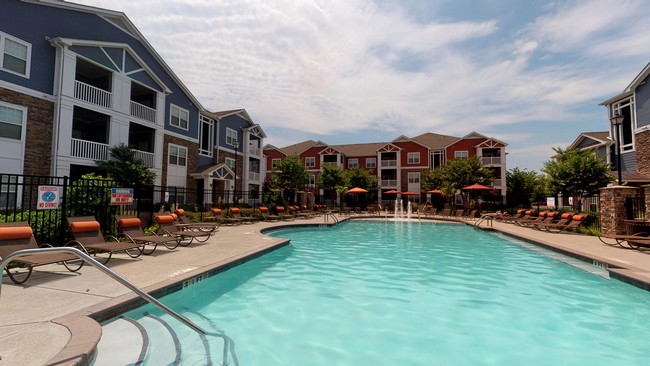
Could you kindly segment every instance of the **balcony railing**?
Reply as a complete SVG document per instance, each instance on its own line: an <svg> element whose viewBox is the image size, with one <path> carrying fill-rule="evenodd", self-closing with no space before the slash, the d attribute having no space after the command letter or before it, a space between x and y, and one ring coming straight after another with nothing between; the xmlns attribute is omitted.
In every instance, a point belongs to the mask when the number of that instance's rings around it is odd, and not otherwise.
<svg viewBox="0 0 650 366"><path fill-rule="evenodd" d="M155 154L138 150L134 150L135 154L135 158L143 162L143 164L149 168L154 168Z"/></svg>
<svg viewBox="0 0 650 366"><path fill-rule="evenodd" d="M381 160L381 166L384 167L393 167L397 166L397 160Z"/></svg>
<svg viewBox="0 0 650 366"><path fill-rule="evenodd" d="M109 156L109 148L108 144L100 143L72 138L71 141L71 156L74 157L88 159L96 161L107 161Z"/></svg>
<svg viewBox="0 0 650 366"><path fill-rule="evenodd" d="M108 91L90 85L77 80L75 81L74 97L81 100L100 106L107 108L111 108L112 93Z"/></svg>
<svg viewBox="0 0 650 366"><path fill-rule="evenodd" d="M151 108L136 102L130 100L130 115L141 119L155 123L156 121L156 109Z"/></svg>
<svg viewBox="0 0 650 366"><path fill-rule="evenodd" d="M333 166L338 166L340 165L336 162L323 162L322 165Z"/></svg>
<svg viewBox="0 0 650 366"><path fill-rule="evenodd" d="M253 146L249 146L248 151L250 155L257 156L261 156L261 148Z"/></svg>
<svg viewBox="0 0 650 366"><path fill-rule="evenodd" d="M381 186L382 188L386 188L397 187L397 179L393 180L387 179L389 180L382 179L381 182Z"/></svg>
<svg viewBox="0 0 650 366"><path fill-rule="evenodd" d="M501 165L501 157L482 157L481 159L483 164L486 165Z"/></svg>
<svg viewBox="0 0 650 366"><path fill-rule="evenodd" d="M248 172L249 174L249 180L252 181L260 181L260 173L256 172Z"/></svg>

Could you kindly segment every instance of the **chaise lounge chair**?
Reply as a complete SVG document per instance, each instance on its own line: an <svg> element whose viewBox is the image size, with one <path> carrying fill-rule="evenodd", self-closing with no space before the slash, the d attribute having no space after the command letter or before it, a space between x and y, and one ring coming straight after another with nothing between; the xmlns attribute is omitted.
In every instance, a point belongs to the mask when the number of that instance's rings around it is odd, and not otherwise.
<svg viewBox="0 0 650 366"><path fill-rule="evenodd" d="M84 262L74 255L66 253L36 253L18 257L11 261L21 267L26 268L27 272L23 273L14 269L5 268L5 270L11 280L17 284L21 284L28 280L32 273L34 267L57 263L61 262L70 272L76 272L83 267ZM19 250L28 249L38 249L39 246L34 238L32 229L27 222L0 223L0 260ZM53 247L48 244L42 244L40 247Z"/></svg>
<svg viewBox="0 0 650 366"><path fill-rule="evenodd" d="M650 234L645 232L633 234L611 235L602 235L598 236L599 240L603 243L610 246L619 246L626 249L641 249L650 248ZM610 242L611 239L614 242Z"/></svg>
<svg viewBox="0 0 650 366"><path fill-rule="evenodd" d="M177 215L178 221L176 225L178 229L184 230L188 230L208 232L213 233L217 231L221 224L220 222L192 222L186 217L184 209L177 209L173 212Z"/></svg>
<svg viewBox="0 0 650 366"><path fill-rule="evenodd" d="M564 231L568 229L573 229L577 228L582 225L587 217L587 215L581 215L570 213L563 213L559 221L552 223L544 223L536 224L535 228L540 230L552 232L560 232Z"/></svg>
<svg viewBox="0 0 650 366"><path fill-rule="evenodd" d="M243 221L232 217L228 217L226 216L226 212L218 208L213 208L211 211L213 215L212 219L222 224L229 226L235 225L243 223Z"/></svg>
<svg viewBox="0 0 650 366"><path fill-rule="evenodd" d="M296 216L288 213L286 212L284 207L282 206L276 206L276 211L278 212L278 216L280 216L282 220L295 220Z"/></svg>
<svg viewBox="0 0 650 366"><path fill-rule="evenodd" d="M211 232L184 230L179 230L177 226L177 216L174 214L169 213L165 214L159 214L155 215L154 219L158 225L161 233L163 237L178 237L179 245L183 246L187 246L195 240L202 243L207 241L211 236Z"/></svg>
<svg viewBox="0 0 650 366"><path fill-rule="evenodd" d="M263 207L262 205L259 209L261 214L262 219L266 221L278 221L282 219L279 215L277 215L270 213L268 207Z"/></svg>
<svg viewBox="0 0 650 366"><path fill-rule="evenodd" d="M178 237L161 236L151 235L146 235L141 227L142 223L139 218L125 215L120 215L115 217L116 219L120 233L120 234L132 242L139 244L144 244L143 250L143 254L148 255L154 252L158 245L161 244L170 249L175 249L181 243ZM147 249L147 246L154 246L151 249Z"/></svg>
<svg viewBox="0 0 650 366"><path fill-rule="evenodd" d="M92 216L86 216L82 217L67 217L70 231L74 239L67 243L67 245L74 244L82 248L88 255L90 250L100 263L105 264L111 259L113 253L118 252L124 252L132 258L137 258L143 253L143 245L138 243L128 242L122 242L116 237L111 235L103 236L99 222ZM106 253L108 257L97 257L97 253Z"/></svg>
<svg viewBox="0 0 650 366"><path fill-rule="evenodd" d="M256 222L258 221L256 218L248 216L244 216L241 214L241 210L238 208L234 207L229 209L229 212L233 219L239 220L243 223L251 224Z"/></svg>

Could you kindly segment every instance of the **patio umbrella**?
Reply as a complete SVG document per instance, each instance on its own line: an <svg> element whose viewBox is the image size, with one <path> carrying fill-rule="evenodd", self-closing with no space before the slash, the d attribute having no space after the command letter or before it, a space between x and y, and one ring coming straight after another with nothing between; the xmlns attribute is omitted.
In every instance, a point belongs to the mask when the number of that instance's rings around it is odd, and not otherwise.
<svg viewBox="0 0 650 366"><path fill-rule="evenodd" d="M392 189L394 190L390 190L383 193L384 194L399 194L402 192Z"/></svg>
<svg viewBox="0 0 650 366"><path fill-rule="evenodd" d="M368 190L362 188L356 187L355 188L349 189L346 193L358 194L363 193L368 193Z"/></svg>
<svg viewBox="0 0 650 366"><path fill-rule="evenodd" d="M408 191L406 192L401 192L402 195L407 195L405 196L414 195L418 195L418 193L414 192Z"/></svg>
<svg viewBox="0 0 650 366"><path fill-rule="evenodd" d="M433 190L430 190L425 193L434 194L438 194L442 195L444 194L442 190L437 189Z"/></svg>
<svg viewBox="0 0 650 366"><path fill-rule="evenodd" d="M493 189L494 188L486 186L479 184L472 184L474 185L467 186L463 188L460 189L463 191L489 191Z"/></svg>

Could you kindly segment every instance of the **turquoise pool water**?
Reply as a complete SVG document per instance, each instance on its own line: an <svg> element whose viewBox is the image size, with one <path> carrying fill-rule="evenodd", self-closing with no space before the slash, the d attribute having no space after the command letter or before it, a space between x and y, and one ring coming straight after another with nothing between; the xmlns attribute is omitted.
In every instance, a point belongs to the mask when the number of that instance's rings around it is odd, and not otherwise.
<svg viewBox="0 0 650 366"><path fill-rule="evenodd" d="M236 353L241 365L650 365L650 352L646 347L650 337L650 293L615 280L608 280L532 251L511 240L461 225L428 223L350 222L331 228L308 228L277 230L271 235L291 239L292 244L163 298L163 302L182 313L199 312L223 329L236 343ZM125 315L136 318L144 312L157 313L147 306ZM201 364L196 355L183 353L187 363ZM181 339L188 330L179 325L177 330Z"/></svg>

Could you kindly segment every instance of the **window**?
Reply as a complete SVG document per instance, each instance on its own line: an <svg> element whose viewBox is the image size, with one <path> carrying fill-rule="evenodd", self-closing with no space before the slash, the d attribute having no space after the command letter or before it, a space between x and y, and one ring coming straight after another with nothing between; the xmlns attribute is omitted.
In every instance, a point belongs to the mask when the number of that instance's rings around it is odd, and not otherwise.
<svg viewBox="0 0 650 366"><path fill-rule="evenodd" d="M613 105L614 113L624 116L623 124L620 126L621 152L634 150L634 130L635 126L633 124L634 117L633 116L633 105L634 99L630 98ZM613 128L612 135L615 140L617 137L617 133L615 128Z"/></svg>
<svg viewBox="0 0 650 366"><path fill-rule="evenodd" d="M199 154L210 157L213 155L213 120L208 118L204 116L200 116L200 139Z"/></svg>
<svg viewBox="0 0 650 366"><path fill-rule="evenodd" d="M376 168L376 158L367 158L366 161L366 168Z"/></svg>
<svg viewBox="0 0 650 366"><path fill-rule="evenodd" d="M277 169L277 168L281 161L281 159L277 158L273 158L271 163L272 169Z"/></svg>
<svg viewBox="0 0 650 366"><path fill-rule="evenodd" d="M454 157L457 158L468 158L468 151L457 151L454 153Z"/></svg>
<svg viewBox="0 0 650 366"><path fill-rule="evenodd" d="M235 159L226 157L225 159L225 163L230 169L234 171L236 166L236 161Z"/></svg>
<svg viewBox="0 0 650 366"><path fill-rule="evenodd" d="M420 182L420 173L408 173L408 183L411 184L419 184Z"/></svg>
<svg viewBox="0 0 650 366"><path fill-rule="evenodd" d="M31 56L31 44L30 44L1 32L0 33L0 49L1 53L0 64L0 69L12 73L20 75L20 76L29 77L30 62Z"/></svg>
<svg viewBox="0 0 650 366"><path fill-rule="evenodd" d="M0 103L0 137L17 140L21 140L24 120L26 115L26 111L24 108L8 104Z"/></svg>
<svg viewBox="0 0 650 366"><path fill-rule="evenodd" d="M237 131L229 128L226 128L226 144L233 146L236 141L238 141L238 138Z"/></svg>
<svg viewBox="0 0 650 366"><path fill-rule="evenodd" d="M419 164L420 162L420 153L418 152L414 152L412 153L408 153L408 164Z"/></svg>
<svg viewBox="0 0 650 366"><path fill-rule="evenodd" d="M189 111L172 104L170 107L171 109L171 118L170 125L178 127L187 130L189 126Z"/></svg>
<svg viewBox="0 0 650 366"><path fill-rule="evenodd" d="M433 151L432 156L432 168L436 168L441 167L444 163L444 152L442 151Z"/></svg>
<svg viewBox="0 0 650 366"><path fill-rule="evenodd" d="M316 184L316 177L315 175L311 175L309 176L308 185L315 186Z"/></svg>
<svg viewBox="0 0 650 366"><path fill-rule="evenodd" d="M305 166L308 167L315 167L315 157L306 157L305 160Z"/></svg>
<svg viewBox="0 0 650 366"><path fill-rule="evenodd" d="M18 176L12 175L1 175L0 186L0 206L5 207L14 206L17 200L17 196Z"/></svg>
<svg viewBox="0 0 650 366"><path fill-rule="evenodd" d="M358 163L358 159L354 158L356 159L349 159L348 162L348 168L351 169L358 168L359 164Z"/></svg>
<svg viewBox="0 0 650 366"><path fill-rule="evenodd" d="M187 166L187 148L181 146L169 144L169 164L172 165L183 166Z"/></svg>

